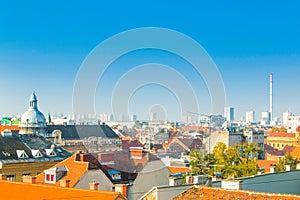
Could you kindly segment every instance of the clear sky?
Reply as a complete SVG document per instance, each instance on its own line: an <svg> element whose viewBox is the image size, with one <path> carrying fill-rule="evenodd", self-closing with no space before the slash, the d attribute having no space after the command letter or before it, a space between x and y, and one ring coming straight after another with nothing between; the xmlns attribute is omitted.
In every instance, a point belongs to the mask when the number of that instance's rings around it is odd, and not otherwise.
<svg viewBox="0 0 300 200"><path fill-rule="evenodd" d="M32 91L36 91L39 101L40 110L45 113L72 113L72 99L73 85L78 71L85 57L102 41L120 32L135 28L146 27L162 27L172 29L187 35L195 40L204 47L216 64L223 79L226 92L226 104L235 108L237 118L244 116L246 111L251 110L256 111L256 118L260 119L260 112L268 110L269 104L269 93L268 80L270 71L274 74L274 116L281 116L282 112L288 110L300 115L299 92L300 52L300 1L177 1L147 1L109 1L105 3L100 1L0 1L0 82L1 86L0 109L0 115L23 113L28 108L28 100ZM121 76L136 65L151 62L163 63L175 68L177 64L185 64L183 60L166 52L154 50L145 50L131 53L121 58L109 68L100 83L96 93L96 113L110 112L109 95L113 87ZM146 118L149 107L158 104L164 105L168 112L168 119L178 119L178 103L170 91L155 85L148 85L136 91L130 100L130 112L136 114L142 118ZM204 113L210 113L210 97L202 78L195 75L187 66L180 73L185 76L192 84L200 101L200 111Z"/></svg>

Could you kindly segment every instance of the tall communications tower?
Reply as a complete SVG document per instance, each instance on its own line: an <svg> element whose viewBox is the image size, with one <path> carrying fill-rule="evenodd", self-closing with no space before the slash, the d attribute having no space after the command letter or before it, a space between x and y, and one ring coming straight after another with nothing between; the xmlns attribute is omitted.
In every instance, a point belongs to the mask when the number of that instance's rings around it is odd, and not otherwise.
<svg viewBox="0 0 300 200"><path fill-rule="evenodd" d="M274 74L270 73L270 110L269 108L270 116L270 121L274 120L273 119L273 75Z"/></svg>

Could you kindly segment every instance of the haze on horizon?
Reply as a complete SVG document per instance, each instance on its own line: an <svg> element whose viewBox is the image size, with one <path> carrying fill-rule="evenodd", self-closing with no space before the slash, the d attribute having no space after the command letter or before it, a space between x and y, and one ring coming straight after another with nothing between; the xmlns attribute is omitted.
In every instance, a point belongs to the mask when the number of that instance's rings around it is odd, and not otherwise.
<svg viewBox="0 0 300 200"><path fill-rule="evenodd" d="M130 2L75 2L71 1L59 2L20 2L0 2L0 9L0 79L1 88L0 109L0 115L21 114L28 108L28 100L33 90L37 93L40 109L43 113L64 114L72 113L72 100L73 86L79 69L86 56L102 41L120 32L135 28L146 27L162 27L178 31L192 38L202 45L216 64L223 79L226 92L227 105L235 108L235 114L237 119L245 115L245 111L254 110L259 120L261 111L267 111L269 107L269 75L272 71L274 78L274 116L281 117L282 112L288 110L296 114L300 114L298 83L298 75L300 71L300 14L298 10L300 3L296 1L281 2L277 1L220 2L214 1L202 3L197 1L186 3L175 1L171 3L156 1L142 2L138 1ZM132 52L121 57L109 67L96 90L96 113L110 113L110 95L119 78L138 64L153 62L165 64L175 69L187 79L193 87L200 102L199 107L202 113L211 113L210 95L202 77L198 74L182 59L172 53L149 49ZM161 104L165 106L168 111L168 120L180 120L178 113L178 102L173 94L165 88L154 85L149 85L136 90L129 103L129 111L141 118L146 118L151 105Z"/></svg>

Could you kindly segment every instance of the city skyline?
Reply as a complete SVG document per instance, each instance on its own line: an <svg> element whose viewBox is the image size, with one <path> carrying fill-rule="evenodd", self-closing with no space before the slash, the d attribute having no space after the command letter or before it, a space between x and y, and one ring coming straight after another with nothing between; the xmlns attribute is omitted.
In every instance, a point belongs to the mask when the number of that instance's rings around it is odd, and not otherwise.
<svg viewBox="0 0 300 200"><path fill-rule="evenodd" d="M20 2L14 5L10 2L2 3L0 15L2 19L0 34L0 81L2 88L0 115L21 114L27 109L28 100L33 89L37 92L40 110L44 113L72 113L72 94L75 80L81 65L93 48L106 39L120 32L141 27L162 27L178 31L194 39L205 49L217 66L224 83L226 95L226 106L235 108L235 119L245 116L246 111L254 110L258 117L262 111L269 111L269 74L273 73L274 77L273 92L273 116L281 118L284 111L300 114L300 106L297 100L300 96L298 92L297 75L300 71L300 38L299 13L297 12L298 2L290 1L284 4L277 2L263 2L255 1L250 4L240 2L231 4L219 3L206 3L192 2L188 4L159 2L154 1L143 8L140 4L131 5L124 2L117 8L111 3L94 3L86 4L73 2L70 10L67 2L57 5L49 2L43 7L37 4ZM153 62L165 64L173 68L189 81L193 88L199 101L199 109L201 113L212 114L210 96L204 79L192 69L185 60L171 53L156 50L146 49L145 50L132 52L121 57L108 68L96 91L96 113L111 113L109 99L115 85L122 76L137 65ZM172 92L158 85L148 85L138 89L131 98L129 104L130 113L145 118L151 111L151 106L160 104L162 110L167 110L167 120L181 120L181 116L188 114L178 112L179 103Z"/></svg>

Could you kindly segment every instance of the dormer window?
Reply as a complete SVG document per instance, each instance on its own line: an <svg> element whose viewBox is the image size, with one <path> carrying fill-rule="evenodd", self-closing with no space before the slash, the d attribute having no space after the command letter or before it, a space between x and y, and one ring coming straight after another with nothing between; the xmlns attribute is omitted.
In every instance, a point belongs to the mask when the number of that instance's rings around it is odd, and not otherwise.
<svg viewBox="0 0 300 200"><path fill-rule="evenodd" d="M43 157L42 153L38 150L31 150L33 157L37 158L42 157Z"/></svg>
<svg viewBox="0 0 300 200"><path fill-rule="evenodd" d="M54 184L58 181L64 176L65 176L68 170L65 166L58 166L60 167L51 168L47 170L44 171L45 175L44 180L45 183L49 183Z"/></svg>
<svg viewBox="0 0 300 200"><path fill-rule="evenodd" d="M2 151L2 153L5 157L9 157L11 154L5 151Z"/></svg>
<svg viewBox="0 0 300 200"><path fill-rule="evenodd" d="M56 154L54 150L55 149L45 149L47 156L56 156Z"/></svg>
<svg viewBox="0 0 300 200"><path fill-rule="evenodd" d="M24 150L16 150L18 158L28 158L28 156Z"/></svg>

